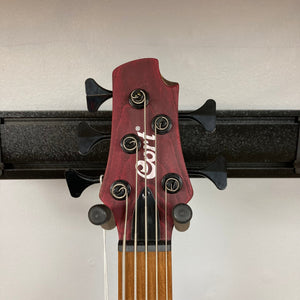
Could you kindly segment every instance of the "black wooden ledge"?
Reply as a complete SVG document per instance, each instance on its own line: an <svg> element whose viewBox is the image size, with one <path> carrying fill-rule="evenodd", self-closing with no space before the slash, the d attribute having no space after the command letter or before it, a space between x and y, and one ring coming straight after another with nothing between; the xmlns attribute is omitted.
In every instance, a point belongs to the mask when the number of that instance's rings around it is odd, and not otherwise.
<svg viewBox="0 0 300 300"><path fill-rule="evenodd" d="M197 172L219 155L223 155L227 161L228 177L300 177L299 124L300 111L217 111L217 131L208 134L197 122L187 119L179 121L183 153L189 173L191 177L201 177ZM77 129L79 122L86 121L94 128L104 133L110 133L111 125L111 112L106 111L93 113L78 111L19 111L8 112L0 112L0 167L1 179L37 179L64 178L65 169L74 168L88 175L99 175L104 173L109 149L109 140L103 141L94 147L93 151L85 157L78 154Z"/></svg>

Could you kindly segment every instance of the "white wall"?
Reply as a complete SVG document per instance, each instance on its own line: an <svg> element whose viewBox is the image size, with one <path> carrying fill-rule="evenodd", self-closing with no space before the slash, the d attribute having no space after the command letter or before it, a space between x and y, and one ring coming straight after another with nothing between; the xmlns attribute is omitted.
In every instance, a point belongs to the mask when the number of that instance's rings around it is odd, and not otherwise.
<svg viewBox="0 0 300 300"><path fill-rule="evenodd" d="M159 57L162 75L166 78L180 83L180 109L197 108L206 98L215 98L219 109L300 109L300 0L272 1L98 1L93 0L81 1L0 1L0 110L85 110L84 81L87 77L95 77L105 88L111 88L111 72L119 64L142 57ZM206 180L192 180L195 195L191 203L194 213L191 229L185 233L174 232L173 249L174 300L240 300L300 300L300 214L299 179L230 179L227 190L219 192ZM88 208L97 202L98 186L92 186L78 201L69 196L64 180L27 181L0 181L0 300L103 299L102 252L101 230L89 224L87 214ZM117 233L108 232L110 299L117 299L116 288L117 277L116 258Z"/></svg>

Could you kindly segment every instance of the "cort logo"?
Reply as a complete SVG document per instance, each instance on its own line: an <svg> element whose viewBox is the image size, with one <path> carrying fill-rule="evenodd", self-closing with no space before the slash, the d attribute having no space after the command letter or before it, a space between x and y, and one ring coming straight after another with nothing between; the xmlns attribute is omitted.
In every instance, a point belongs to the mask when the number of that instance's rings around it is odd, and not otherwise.
<svg viewBox="0 0 300 300"><path fill-rule="evenodd" d="M145 165L145 160L139 160L137 164L137 172L140 176L144 178L151 179L155 178L155 172L156 174L155 168L156 168L155 164L156 156L155 152L155 148L154 146L150 146L149 143L155 143L155 135L150 136L145 134L143 131L143 133L139 132L140 128L139 126L136 127L137 135L143 139L144 147L143 145L144 150L144 154L146 151L146 163Z"/></svg>

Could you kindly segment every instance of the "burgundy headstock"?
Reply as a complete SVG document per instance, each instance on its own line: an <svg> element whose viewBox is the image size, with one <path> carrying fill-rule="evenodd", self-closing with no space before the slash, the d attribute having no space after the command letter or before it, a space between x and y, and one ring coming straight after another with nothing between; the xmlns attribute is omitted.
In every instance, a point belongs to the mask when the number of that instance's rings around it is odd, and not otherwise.
<svg viewBox="0 0 300 300"><path fill-rule="evenodd" d="M113 71L113 96L112 127L109 156L105 173L99 196L103 203L111 209L117 225L120 240L123 240L126 202L126 193L124 187L126 187L128 194L128 214L126 236L128 240L132 240L132 230L134 222L135 203L137 199L143 199L142 195L145 190L145 178L150 201L155 199L157 185L157 203L159 218L159 240L165 240L165 224L164 220L165 210L165 182L168 186L167 201L167 237L170 241L173 225L172 210L177 204L186 203L191 199L193 192L183 157L181 148L178 123L178 84L169 82L162 77L159 70L158 59L141 59L121 65ZM145 168L144 150L146 144L146 166ZM147 97L145 110L143 97ZM136 144L139 148L137 156L136 155ZM157 124L156 135L155 137L155 124ZM146 129L144 125L146 115Z"/></svg>

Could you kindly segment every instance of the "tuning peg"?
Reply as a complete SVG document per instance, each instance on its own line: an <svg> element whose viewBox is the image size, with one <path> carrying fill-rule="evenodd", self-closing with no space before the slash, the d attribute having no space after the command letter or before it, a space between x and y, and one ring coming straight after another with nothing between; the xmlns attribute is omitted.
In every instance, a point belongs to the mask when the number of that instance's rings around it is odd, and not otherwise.
<svg viewBox="0 0 300 300"><path fill-rule="evenodd" d="M85 82L86 95L88 111L91 112L96 112L99 108L104 102L112 97L112 91L104 89L99 85L97 83L94 79L90 78L88 78Z"/></svg>
<svg viewBox="0 0 300 300"><path fill-rule="evenodd" d="M73 169L70 169L65 172L65 176L70 193L72 197L76 198L80 197L80 196L85 189L91 185L97 183L99 183L99 177L92 177L82 174L78 172Z"/></svg>
<svg viewBox="0 0 300 300"><path fill-rule="evenodd" d="M207 131L212 132L216 129L216 103L214 100L210 99L205 102L205 104L198 109L192 112L186 113L179 113L179 118L187 118L192 119L203 125L203 126Z"/></svg>
<svg viewBox="0 0 300 300"><path fill-rule="evenodd" d="M219 157L205 168L200 170L194 171L196 170L191 170L189 171L189 175L193 176L194 175L199 175L199 174L211 180L215 185L218 189L222 190L226 188L227 184L227 177L226 162L224 157L223 156L219 156Z"/></svg>
<svg viewBox="0 0 300 300"><path fill-rule="evenodd" d="M174 225L177 230L182 232L187 230L188 229L190 225L190 221L192 217L192 209L187 204L179 203L181 204L177 204L173 209L172 213L174 224Z"/></svg>
<svg viewBox="0 0 300 300"><path fill-rule="evenodd" d="M78 126L78 135L79 141L78 139L79 153L82 155L87 155L94 145L103 140L108 139L110 138L110 134L107 134L101 133L88 125L86 122L80 122Z"/></svg>
<svg viewBox="0 0 300 300"><path fill-rule="evenodd" d="M109 230L114 228L116 225L113 215L112 210L111 212L110 208L103 204L99 204L91 207L88 213L88 217L91 223L95 225L101 225L103 229Z"/></svg>

